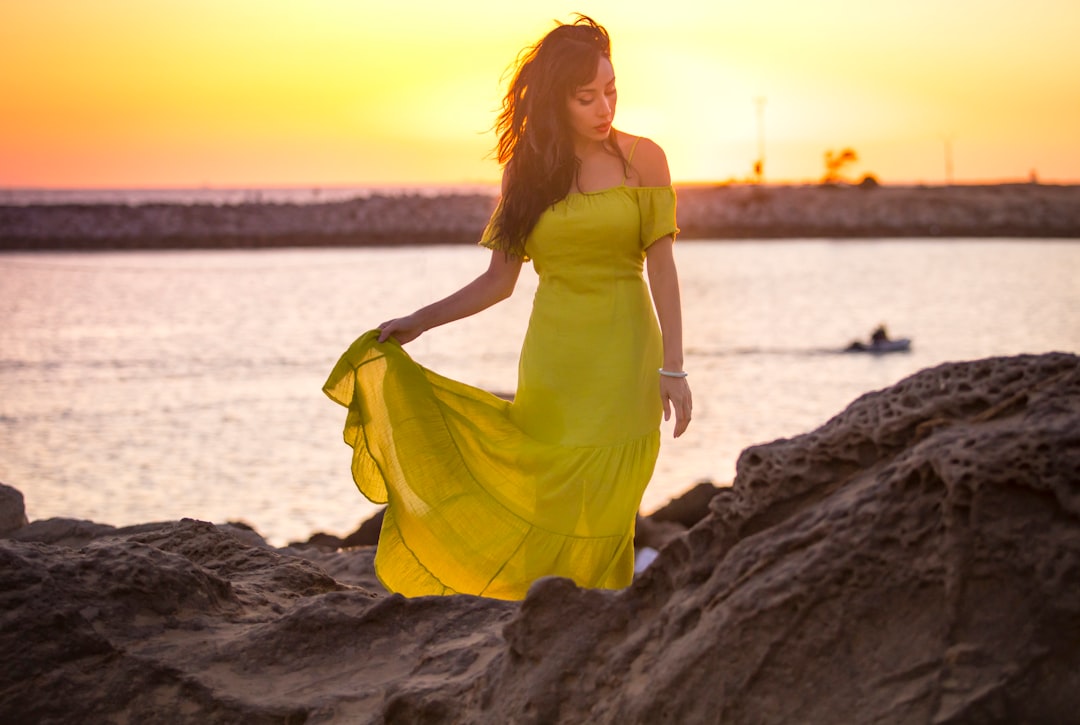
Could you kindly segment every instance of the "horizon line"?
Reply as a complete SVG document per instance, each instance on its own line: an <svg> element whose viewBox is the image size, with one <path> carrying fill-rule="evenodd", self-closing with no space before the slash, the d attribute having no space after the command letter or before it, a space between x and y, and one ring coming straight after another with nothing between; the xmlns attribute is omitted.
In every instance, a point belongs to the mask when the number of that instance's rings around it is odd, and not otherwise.
<svg viewBox="0 0 1080 725"><path fill-rule="evenodd" d="M194 185L172 184L102 185L0 185L0 193L21 192L134 191L205 191L306 190L310 191L359 189L378 190L485 188L498 188L499 181L472 181L452 182L350 183L278 183L256 184L200 184ZM874 176L876 182L882 186L982 186L1013 185L1080 186L1080 177L1069 179L1007 177L942 180L910 179L886 181ZM782 179L759 181L748 179L695 179L673 180L671 186L804 186L825 185L821 179ZM839 185L858 185L866 175L860 179L840 180Z"/></svg>

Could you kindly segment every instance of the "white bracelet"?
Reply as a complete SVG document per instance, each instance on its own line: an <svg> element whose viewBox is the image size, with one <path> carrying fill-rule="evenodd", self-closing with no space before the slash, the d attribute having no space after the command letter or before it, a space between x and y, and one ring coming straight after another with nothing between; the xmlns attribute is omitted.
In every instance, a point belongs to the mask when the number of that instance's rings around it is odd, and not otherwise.
<svg viewBox="0 0 1080 725"><path fill-rule="evenodd" d="M683 371L677 372L668 371L661 368L657 370L661 376L675 378L684 378L688 377L688 373Z"/></svg>

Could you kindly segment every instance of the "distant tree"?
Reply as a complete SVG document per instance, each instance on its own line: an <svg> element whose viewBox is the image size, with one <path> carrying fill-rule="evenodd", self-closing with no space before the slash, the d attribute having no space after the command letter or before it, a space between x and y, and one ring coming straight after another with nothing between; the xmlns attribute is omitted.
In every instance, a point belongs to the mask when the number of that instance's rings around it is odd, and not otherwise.
<svg viewBox="0 0 1080 725"><path fill-rule="evenodd" d="M878 188L880 184L876 176L871 173L866 173L859 183L859 187L863 189L874 189Z"/></svg>
<svg viewBox="0 0 1080 725"><path fill-rule="evenodd" d="M824 156L825 166L825 174L822 179L822 184L833 184L838 183L841 179L841 172L844 167L858 160L857 153L849 147L837 152L830 150L826 151Z"/></svg>

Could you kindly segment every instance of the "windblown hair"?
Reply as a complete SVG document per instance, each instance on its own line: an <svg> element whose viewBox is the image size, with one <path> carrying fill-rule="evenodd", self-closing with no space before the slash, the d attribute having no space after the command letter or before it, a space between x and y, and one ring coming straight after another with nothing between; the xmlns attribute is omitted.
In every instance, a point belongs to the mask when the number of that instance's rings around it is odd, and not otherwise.
<svg viewBox="0 0 1080 725"><path fill-rule="evenodd" d="M524 257L525 242L544 210L567 196L580 170L567 117L567 102L576 90L593 80L601 57L610 59L610 41L607 31L589 17L578 14L574 23L558 25L538 42L519 55L515 74L503 101L495 126L498 137L496 156L505 169L501 209L495 221L497 234L507 254ZM608 142L613 146L613 153L626 162L612 132Z"/></svg>

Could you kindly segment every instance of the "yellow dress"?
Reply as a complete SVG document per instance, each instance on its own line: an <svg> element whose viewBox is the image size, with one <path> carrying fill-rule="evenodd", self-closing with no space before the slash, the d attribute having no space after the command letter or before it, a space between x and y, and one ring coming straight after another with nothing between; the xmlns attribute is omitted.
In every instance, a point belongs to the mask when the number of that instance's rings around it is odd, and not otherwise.
<svg viewBox="0 0 1080 725"><path fill-rule="evenodd" d="M520 355L518 388L513 402L439 375L414 362L396 342L377 343L378 331L366 332L341 356L323 390L348 410L344 435L353 452L352 473L358 488L374 503L388 503L375 560L377 575L388 589L409 596L462 593L507 599L522 599L533 580L546 575L569 577L582 587L621 588L633 577L633 539L636 514L659 452L661 336L643 273L645 249L657 239L676 233L674 188L620 186L593 193L573 193L544 212L525 245L539 278L529 325ZM479 244L495 249L500 247L490 223Z"/></svg>

